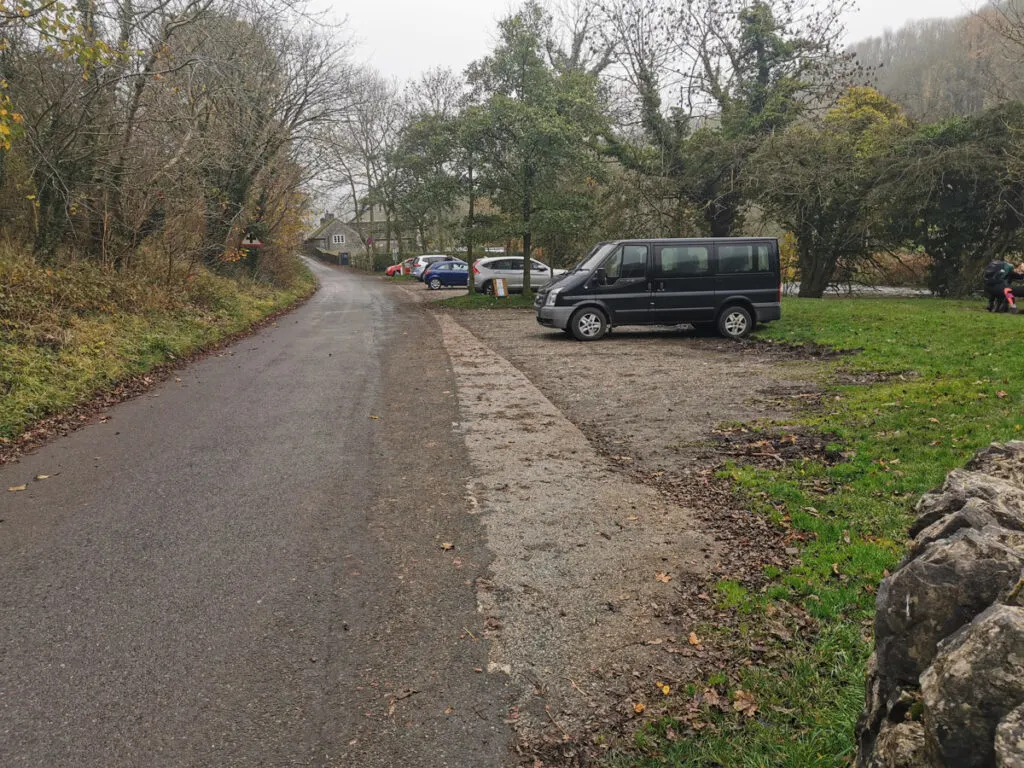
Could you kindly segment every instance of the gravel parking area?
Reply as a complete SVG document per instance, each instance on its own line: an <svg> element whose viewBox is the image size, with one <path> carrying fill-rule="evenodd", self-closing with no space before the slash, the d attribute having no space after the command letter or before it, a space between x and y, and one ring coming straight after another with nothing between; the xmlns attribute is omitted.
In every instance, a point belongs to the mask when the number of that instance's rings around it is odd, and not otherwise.
<svg viewBox="0 0 1024 768"><path fill-rule="evenodd" d="M536 325L532 311L485 311L439 313L445 344L453 363L461 417L474 475L467 491L471 514L480 514L494 558L491 577L478 585L478 599L489 628L491 671L509 674L520 696L509 718L517 729L525 756L567 764L596 750L594 735L629 731L630 722L657 711L669 695L728 663L729 652L690 632L703 625L729 623L733 618L714 604L714 583L724 577L756 586L766 563L782 565L786 556L782 536L759 517L742 508L715 474L730 448L713 434L717 426L766 420L783 423L795 404L815 396L816 362L796 359L792 351L752 342L741 344L679 330L619 330L601 342L583 343Z"/></svg>
<svg viewBox="0 0 1024 768"><path fill-rule="evenodd" d="M618 462L640 466L647 470L688 474L722 462L722 453L711 432L716 426L768 419L783 423L790 411L816 392L817 362L795 357L792 351L754 342L737 343L713 336L703 336L690 329L621 328L597 343L580 343L565 334L538 326L531 311L483 312L460 312L456 318L485 344L523 372L533 384L607 453L630 459Z"/></svg>

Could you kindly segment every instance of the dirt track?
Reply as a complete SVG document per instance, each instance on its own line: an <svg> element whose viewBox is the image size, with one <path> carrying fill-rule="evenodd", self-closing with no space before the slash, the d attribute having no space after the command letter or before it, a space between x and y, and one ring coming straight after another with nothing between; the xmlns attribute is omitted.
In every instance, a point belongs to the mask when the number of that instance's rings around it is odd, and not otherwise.
<svg viewBox="0 0 1024 768"><path fill-rule="evenodd" d="M618 330L602 342L583 344L537 325L530 311L438 312L456 377L462 424L476 477L469 490L473 512L481 515L494 559L491 579L480 584L479 601L492 639L491 666L510 673L521 696L512 717L527 753L562 763L594 749L593 735L626 730L640 707L649 713L665 702L659 684L674 690L723 664L723 653L689 633L702 624L730 621L709 595L718 579L727 578L758 586L765 563L783 564L785 546L778 532L740 506L712 471L732 456L732 446L715 433L719 426L753 422L785 424L788 413L814 395L818 364L765 345L699 337L689 330Z"/></svg>

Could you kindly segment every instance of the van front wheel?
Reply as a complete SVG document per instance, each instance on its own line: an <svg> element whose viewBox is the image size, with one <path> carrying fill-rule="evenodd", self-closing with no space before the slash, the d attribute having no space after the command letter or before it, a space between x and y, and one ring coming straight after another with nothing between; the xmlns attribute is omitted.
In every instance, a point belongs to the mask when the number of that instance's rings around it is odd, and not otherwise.
<svg viewBox="0 0 1024 768"><path fill-rule="evenodd" d="M723 310L718 319L718 331L724 337L736 340L744 339L752 332L754 324L751 313L742 306L734 305Z"/></svg>
<svg viewBox="0 0 1024 768"><path fill-rule="evenodd" d="M579 341L592 341L600 339L608 332L608 322L601 310L593 307L588 307L579 310L572 315L569 326L573 336Z"/></svg>

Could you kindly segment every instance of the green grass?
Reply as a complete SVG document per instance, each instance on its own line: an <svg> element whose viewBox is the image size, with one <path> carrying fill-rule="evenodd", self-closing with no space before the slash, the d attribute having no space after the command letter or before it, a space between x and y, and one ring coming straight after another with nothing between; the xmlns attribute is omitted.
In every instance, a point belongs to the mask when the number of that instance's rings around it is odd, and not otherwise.
<svg viewBox="0 0 1024 768"><path fill-rule="evenodd" d="M753 693L759 708L755 717L704 711L707 727L694 734L673 710L641 731L632 747L616 754L609 763L624 766L842 766L854 754L853 729L863 701L864 664L871 650L870 631L877 583L901 558L915 500L987 443L1022 438L1024 391L1024 317L987 314L980 301L862 299L814 301L792 299L784 302L783 320L762 330L761 338L796 344L812 342L855 352L827 365L829 386L821 407L785 421L830 436L850 458L833 467L805 460L774 470L732 466L724 470L750 504L799 537L800 563L788 570L770 569L770 586L763 594L750 594L735 582L721 581L716 589L719 605L737 610L745 624L730 640L736 648L757 637L782 655L768 665L736 665L720 689L724 694L739 688ZM814 618L816 639L782 645L765 632L788 602ZM842 385L838 373L889 373L874 384ZM665 738L669 725L680 738Z"/></svg>
<svg viewBox="0 0 1024 768"><path fill-rule="evenodd" d="M290 288L280 289L248 280L232 280L202 272L173 290L152 282L152 276L104 272L83 263L59 269L45 269L20 256L0 252L0 441L12 440L34 422L90 399L96 392L130 376L194 352L246 328L275 311L287 307L316 288L314 279L306 269Z"/></svg>
<svg viewBox="0 0 1024 768"><path fill-rule="evenodd" d="M500 298L477 293L473 293L440 301L439 306L456 309L517 309L533 307L533 297L522 294L513 294L507 297Z"/></svg>

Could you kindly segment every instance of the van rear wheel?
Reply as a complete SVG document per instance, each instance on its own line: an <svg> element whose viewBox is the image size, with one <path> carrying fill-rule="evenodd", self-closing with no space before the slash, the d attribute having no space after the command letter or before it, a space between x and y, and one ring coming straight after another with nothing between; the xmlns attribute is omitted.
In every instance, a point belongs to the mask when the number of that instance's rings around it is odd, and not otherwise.
<svg viewBox="0 0 1024 768"><path fill-rule="evenodd" d="M594 341L603 337L608 332L608 322L603 312L599 309L592 307L586 307L575 312L570 319L569 328L573 336L580 341Z"/></svg>
<svg viewBox="0 0 1024 768"><path fill-rule="evenodd" d="M719 316L717 325L719 333L724 337L736 340L744 339L752 332L754 324L752 315L745 307L734 305L725 308Z"/></svg>

